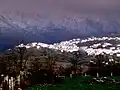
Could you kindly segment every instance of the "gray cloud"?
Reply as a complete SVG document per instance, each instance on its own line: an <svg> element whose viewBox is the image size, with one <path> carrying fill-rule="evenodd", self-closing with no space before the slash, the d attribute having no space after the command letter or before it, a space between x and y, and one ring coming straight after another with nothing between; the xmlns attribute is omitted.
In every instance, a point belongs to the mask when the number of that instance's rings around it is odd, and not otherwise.
<svg viewBox="0 0 120 90"><path fill-rule="evenodd" d="M58 14L58 15L68 13L72 14L77 13L114 13L112 12L116 13L119 13L120 11L120 0L0 0L0 12L9 12L9 11L13 12L17 11L29 13L29 12L32 13L39 13L43 12L47 13Z"/></svg>

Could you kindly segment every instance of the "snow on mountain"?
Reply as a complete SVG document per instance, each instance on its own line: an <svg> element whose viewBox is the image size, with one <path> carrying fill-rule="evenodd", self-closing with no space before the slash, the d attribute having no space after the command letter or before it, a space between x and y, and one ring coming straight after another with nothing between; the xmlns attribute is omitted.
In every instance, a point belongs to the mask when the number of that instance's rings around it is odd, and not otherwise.
<svg viewBox="0 0 120 90"><path fill-rule="evenodd" d="M24 45L22 44L18 46L22 47L20 46L25 46L26 48L30 48L37 47L35 48L40 49L40 47L43 47L53 49L60 50L61 52L65 51L67 52L71 52L75 51L82 50L86 51L89 55L96 55L103 54L105 53L110 55L117 54L119 57L120 51L120 37L103 37L99 38L95 37L90 37L92 38L82 39L84 40L77 38L79 39L73 39L68 41L64 41L59 43L51 44L37 43L37 42L26 44L28 45ZM92 45L91 43L92 41ZM117 43L114 43L115 42Z"/></svg>
<svg viewBox="0 0 120 90"><path fill-rule="evenodd" d="M0 49L1 51L1 48L4 48L4 46L13 46L17 44L21 41L24 40L25 43L37 42L50 43L58 43L64 41L70 40L74 38L81 38L81 39L93 36L99 37L100 36L107 36L113 34L118 34L119 36L120 30L120 21L119 17L114 16L110 17L106 16L94 16L96 15L90 16L83 16L85 15L79 16L65 16L59 20L55 21L50 18L49 15L37 15L33 16L31 15L27 15L23 13L19 13L15 14L8 13L6 14L0 14L0 47L1 45ZM71 47L67 48L65 46L65 49L71 49L73 46L76 51L79 48L75 46L77 45L71 44L73 45L68 45ZM60 46L56 48L61 48ZM66 45L67 44L63 45L66 46ZM53 45L49 46L52 47L52 46ZM82 42L84 42L83 40Z"/></svg>
<svg viewBox="0 0 120 90"><path fill-rule="evenodd" d="M94 18L92 17L85 17L87 16L76 17L78 16L74 17L75 16L71 17L67 16L62 18L56 22L48 17L48 15L44 15L47 17L43 17L40 15L38 15L31 17L24 15L26 14L1 14L0 17L0 28L4 28L3 29L1 33L5 31L6 30L15 29L17 30L13 32L19 33L18 32L18 30L21 30L22 33L26 32L27 34L34 33L34 35L41 34L48 32L55 34L55 33L57 34L60 32L55 32L59 30L59 31L64 32L64 31L69 32L72 34L71 38L77 38L74 36L81 37L92 36L96 36L107 35L113 33L120 33L120 19L116 17L114 19L110 17L109 18L105 16L106 17L95 16ZM7 28L9 29L6 29ZM31 36L32 38L32 35Z"/></svg>

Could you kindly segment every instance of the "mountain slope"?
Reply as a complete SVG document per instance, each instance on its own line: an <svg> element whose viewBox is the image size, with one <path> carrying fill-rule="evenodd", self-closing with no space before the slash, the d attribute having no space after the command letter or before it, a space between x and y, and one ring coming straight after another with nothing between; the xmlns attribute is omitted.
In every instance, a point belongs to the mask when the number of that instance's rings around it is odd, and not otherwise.
<svg viewBox="0 0 120 90"><path fill-rule="evenodd" d="M57 23L47 17L43 17L39 15L33 18L28 18L23 15L15 15L11 16L11 14L5 15L6 14L2 14L1 16L0 14L0 49L1 49L5 48L3 47L4 45L9 47L10 46L16 45L19 44L20 41L24 40L24 43L38 42L49 43L54 43L72 39L75 38L84 38L94 36L108 36L108 35L120 33L120 21L119 17L113 18L109 17L102 17L96 16L95 18L89 17L65 17L61 19L63 20L58 20Z"/></svg>
<svg viewBox="0 0 120 90"><path fill-rule="evenodd" d="M62 52L66 51L67 52L71 52L75 51L82 50L88 53L88 55L94 55L105 54L103 53L111 55L115 54L119 55L120 53L120 37L103 37L99 38L95 37L90 37L92 38L82 39L73 39L68 41L64 41L59 43L50 44L40 43L36 43L38 42L31 43L24 45L23 44L19 45L20 47L25 46L27 48L35 48L39 50L41 47L46 48L57 50L60 50Z"/></svg>

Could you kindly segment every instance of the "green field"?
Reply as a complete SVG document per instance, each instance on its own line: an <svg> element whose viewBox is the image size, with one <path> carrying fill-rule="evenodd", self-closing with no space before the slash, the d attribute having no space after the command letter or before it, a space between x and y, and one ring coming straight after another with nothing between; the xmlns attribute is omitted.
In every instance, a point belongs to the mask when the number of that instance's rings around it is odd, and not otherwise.
<svg viewBox="0 0 120 90"><path fill-rule="evenodd" d="M92 79L90 78L92 77L84 77L80 76L82 77L70 78L65 78L65 79L62 83L54 85L38 85L29 87L28 90L120 90L120 85L110 84L91 84L93 85L88 84L88 80ZM120 81L120 77L112 77L118 80L119 79Z"/></svg>

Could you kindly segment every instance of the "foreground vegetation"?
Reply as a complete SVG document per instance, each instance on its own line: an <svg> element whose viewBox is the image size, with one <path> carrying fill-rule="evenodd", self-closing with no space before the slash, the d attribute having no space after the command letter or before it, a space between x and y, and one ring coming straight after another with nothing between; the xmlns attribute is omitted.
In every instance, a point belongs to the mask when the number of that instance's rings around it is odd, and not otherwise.
<svg viewBox="0 0 120 90"><path fill-rule="evenodd" d="M96 76L96 75L101 77L102 76L120 76L120 58L115 55L111 56L105 54L103 55L91 56L86 53L86 52L79 50L80 51L68 52L62 52L45 48L38 49L34 48L29 49L27 48L23 45L21 45L21 46L10 49L0 54L0 85L2 85L3 90L18 90L18 88L21 88L22 90L26 90L26 88L34 90L38 89L38 90L42 89L43 90L74 90L72 89L79 90L89 90L87 89L94 90L98 90L102 89L106 90L111 89L118 90L120 87L119 85L105 84L88 84L88 80L93 79L90 77L80 77L68 78L69 76L71 77L71 75L76 76L82 76L88 74L86 75ZM66 78L61 82L58 77L60 76L68 77ZM10 79L12 83L15 83L13 85L9 83ZM7 84L7 89L4 89L5 88ZM37 85L37 84L41 84L42 85ZM30 86L31 85L35 85L34 86ZM43 84L48 83L45 85Z"/></svg>
<svg viewBox="0 0 120 90"><path fill-rule="evenodd" d="M83 76L79 77L75 77L71 78L68 77L63 80L64 81L58 84L52 85L41 85L31 86L27 89L30 90L119 90L120 89L120 85L118 84L89 84L88 81L93 77L87 76L85 77ZM120 80L120 77L111 77L116 79L119 80Z"/></svg>

